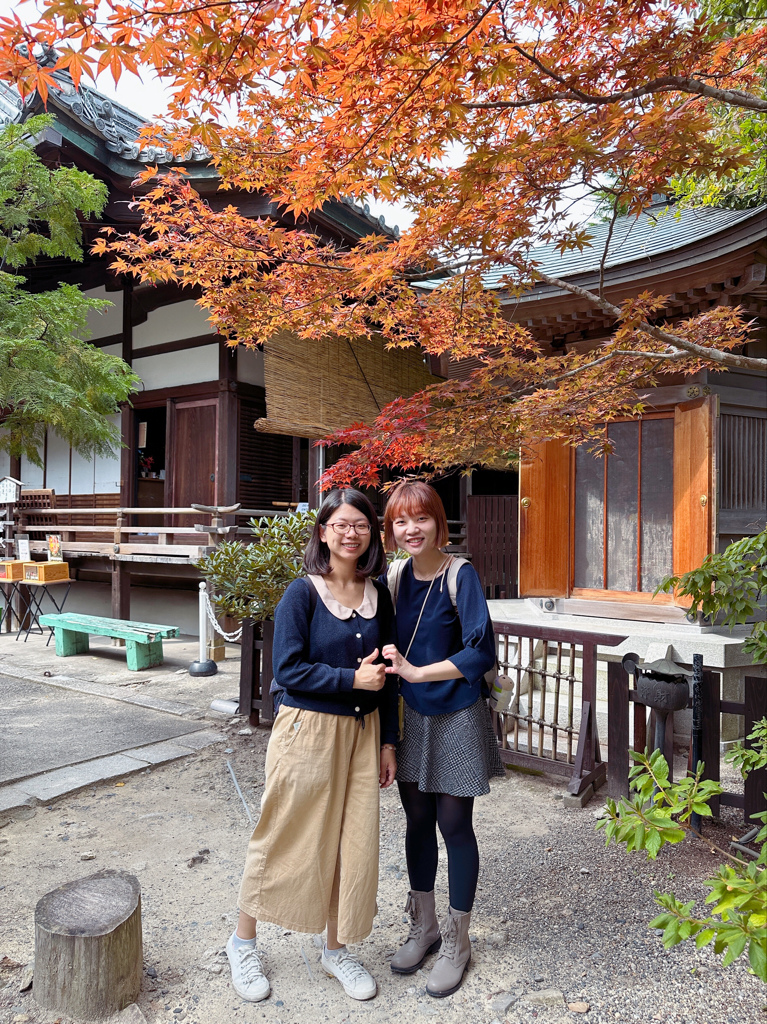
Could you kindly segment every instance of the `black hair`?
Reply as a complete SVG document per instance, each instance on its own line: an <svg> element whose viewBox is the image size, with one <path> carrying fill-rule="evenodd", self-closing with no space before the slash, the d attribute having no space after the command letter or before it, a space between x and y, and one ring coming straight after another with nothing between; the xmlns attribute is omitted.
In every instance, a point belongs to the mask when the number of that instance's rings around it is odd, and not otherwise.
<svg viewBox="0 0 767 1024"><path fill-rule="evenodd" d="M308 574L326 576L331 573L329 548L320 535L320 528L325 525L333 512L346 503L363 514L370 522L370 544L358 561L356 572L357 578L377 577L385 571L386 561L377 515L369 499L361 492L352 488L332 489L325 497L319 510L313 532L305 551L303 561L304 568Z"/></svg>

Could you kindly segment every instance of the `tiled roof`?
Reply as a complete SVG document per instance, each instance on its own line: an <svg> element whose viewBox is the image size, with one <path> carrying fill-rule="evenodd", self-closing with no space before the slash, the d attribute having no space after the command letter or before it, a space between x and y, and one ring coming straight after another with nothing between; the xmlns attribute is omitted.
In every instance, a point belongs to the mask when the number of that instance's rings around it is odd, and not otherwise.
<svg viewBox="0 0 767 1024"><path fill-rule="evenodd" d="M140 130L150 123L147 119L83 83L77 88L68 72L59 70L52 75L62 88L49 91L48 108L53 113L60 111L84 127L90 135L102 140L107 150L126 161L140 164L171 163L175 162L187 166L195 164L202 170L209 162L209 152L199 145L182 157L173 158L169 150L159 146L139 146ZM41 102L36 92L22 100L15 88L0 80L0 123L22 122L34 113L40 112ZM373 229L393 237L399 237L399 227L387 225L384 216L377 217L371 213L368 204L362 206L345 197L342 203L350 208ZM41 59L39 63L55 64L56 54L52 51L49 56ZM333 219L333 203L327 203L324 211Z"/></svg>
<svg viewBox="0 0 767 1024"><path fill-rule="evenodd" d="M767 205L758 209L732 210L711 207L677 210L672 207L658 205L638 217L623 217L616 220L605 266L609 269L645 260L671 252L733 228L767 210ZM576 250L560 253L553 242L533 249L529 255L547 275L563 278L598 272L601 258L609 230L609 223L600 223L586 228L591 237L588 247L581 251ZM490 289L498 288L505 273L500 268L484 276L485 286Z"/></svg>
<svg viewBox="0 0 767 1024"><path fill-rule="evenodd" d="M76 87L68 71L57 70L52 75L61 88L49 90L48 109L54 113L61 111L85 128L92 135L103 140L107 150L126 160L144 164L173 162L168 149L157 146L140 147L138 142L140 131L149 122L141 116L83 83ZM16 88L0 81L0 117L4 123L21 122L41 109L41 102L36 92L22 100ZM203 148L195 147L182 163L207 162L209 157ZM55 51L50 51L49 55L40 59L40 64L55 65Z"/></svg>

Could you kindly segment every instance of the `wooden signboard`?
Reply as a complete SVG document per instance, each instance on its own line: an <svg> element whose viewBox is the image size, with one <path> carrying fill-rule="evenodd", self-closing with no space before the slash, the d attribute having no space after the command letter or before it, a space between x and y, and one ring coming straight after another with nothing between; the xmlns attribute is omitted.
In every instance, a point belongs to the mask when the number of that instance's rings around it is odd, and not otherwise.
<svg viewBox="0 0 767 1024"><path fill-rule="evenodd" d="M5 476L0 479L0 504L10 504L18 502L22 485L22 482L9 476Z"/></svg>

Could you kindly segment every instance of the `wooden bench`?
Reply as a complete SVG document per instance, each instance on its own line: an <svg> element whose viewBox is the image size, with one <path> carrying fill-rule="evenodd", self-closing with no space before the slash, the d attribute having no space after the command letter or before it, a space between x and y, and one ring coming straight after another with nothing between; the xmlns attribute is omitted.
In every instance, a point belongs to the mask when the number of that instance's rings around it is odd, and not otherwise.
<svg viewBox="0 0 767 1024"><path fill-rule="evenodd" d="M128 669L134 672L163 664L162 639L179 637L180 627L150 624L74 613L40 615L39 623L52 629L55 634L55 649L57 657L65 657L89 652L89 634L125 640Z"/></svg>

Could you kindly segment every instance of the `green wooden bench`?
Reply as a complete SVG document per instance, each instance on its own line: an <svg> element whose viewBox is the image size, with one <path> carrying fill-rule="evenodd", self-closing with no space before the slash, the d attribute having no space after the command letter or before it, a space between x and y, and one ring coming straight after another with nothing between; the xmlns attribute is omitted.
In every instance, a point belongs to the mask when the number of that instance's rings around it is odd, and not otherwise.
<svg viewBox="0 0 767 1024"><path fill-rule="evenodd" d="M47 626L54 631L56 656L63 657L86 653L89 649L89 635L103 636L125 640L128 669L134 672L163 664L162 639L179 637L180 627L150 624L74 613L42 614L39 619L41 626Z"/></svg>

